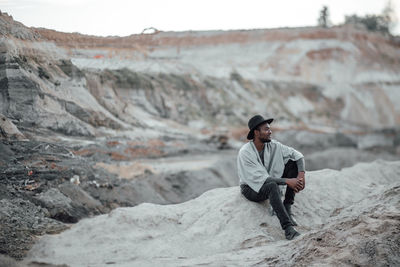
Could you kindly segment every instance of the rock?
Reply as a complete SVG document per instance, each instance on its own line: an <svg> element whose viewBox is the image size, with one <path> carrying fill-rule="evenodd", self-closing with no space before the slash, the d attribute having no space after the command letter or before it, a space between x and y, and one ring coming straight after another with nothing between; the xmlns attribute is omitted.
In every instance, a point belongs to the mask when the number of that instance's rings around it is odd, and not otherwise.
<svg viewBox="0 0 400 267"><path fill-rule="evenodd" d="M26 200L19 198L12 199L0 199L0 248L1 252L16 259L22 259L35 241L36 235L42 235L46 233L54 233L59 232L67 228L67 226L55 220L48 218L48 211Z"/></svg>
<svg viewBox="0 0 400 267"><path fill-rule="evenodd" d="M144 173L135 177L131 177L124 179L125 170L116 173L122 179L114 179L102 182L100 180L90 181L87 186L82 187L92 195L103 203L115 203L121 206L131 206L146 202L163 204L172 203L179 203L193 198L212 188L236 185L238 181L236 170L236 154L231 151L224 151L218 153L195 156L177 157L161 160L153 159L149 159L145 165L149 168L154 168L154 172Z"/></svg>
<svg viewBox="0 0 400 267"><path fill-rule="evenodd" d="M232 147L229 143L229 137L225 134L215 134L211 136L207 142L211 143L216 145L218 149L232 149Z"/></svg>
<svg viewBox="0 0 400 267"><path fill-rule="evenodd" d="M326 126L348 130L371 128L370 122L374 120L374 128L392 128L397 126L399 111L395 107L398 88L398 74L392 70L399 63L395 39L348 27L338 27L334 29L321 29L307 28L243 31L188 32L183 34L159 32L154 39L141 35L117 38L88 36L72 33L62 33L45 29L30 29L13 20L8 16L2 15L0 21L0 32L5 34L0 43L2 53L0 57L1 75L0 113L19 121L17 126L37 135L45 135L43 129L55 135L60 134L85 137L121 135L138 135L145 138L142 130L170 135L198 135L194 129L214 129L218 127L244 127L251 114L266 112L278 115L276 122L286 126L297 127L307 125L311 131ZM218 141L223 149L229 142L224 138ZM293 57L291 51L294 46L301 58ZM267 63L260 54L273 55ZM378 69L373 63L377 58L382 58ZM117 50L122 54L109 53L109 48ZM354 60L351 66L346 62L350 58ZM387 85L384 90L380 87L383 82ZM236 45L240 35L241 46ZM243 56L243 47L248 53ZM13 39L6 36L20 36ZM326 35L332 36L327 42Z"/></svg>
<svg viewBox="0 0 400 267"><path fill-rule="evenodd" d="M11 36L24 40L36 40L40 39L40 34L27 27L21 23L18 22L13 20L13 17L4 12L0 14L0 32L2 36Z"/></svg>
<svg viewBox="0 0 400 267"><path fill-rule="evenodd" d="M73 155L68 148L59 143L58 144L46 142L32 141L0 140L0 198L2 202L0 206L0 252L18 259L22 258L28 249L36 239L33 235L41 235L47 232L55 232L67 228L62 222L76 222L81 218L109 211L103 204L96 200L77 185L66 182L64 177L80 176L80 181L86 182L88 176L93 177L92 170L85 160ZM21 225L15 224L17 220ZM102 175L108 174L98 172Z"/></svg>
<svg viewBox="0 0 400 267"><path fill-rule="evenodd" d="M31 267L70 267L70 265L64 264L59 264L61 265L55 264L44 263L39 261L33 261L35 262L31 262L26 266Z"/></svg>
<svg viewBox="0 0 400 267"><path fill-rule="evenodd" d="M74 208L72 205L72 200L68 197L63 194L56 188L51 188L45 192L38 195L38 196L34 197L38 202L42 206L47 209L50 213L50 217L67 223L76 223L80 219L85 216L83 210L78 208Z"/></svg>
<svg viewBox="0 0 400 267"><path fill-rule="evenodd" d="M400 159L399 157L384 151L380 152L373 152L360 150L356 148L340 147L334 147L317 152L306 154L305 153L306 169L308 171L318 170L327 168L331 169L340 170L347 167L350 167L360 162L372 162L376 160L381 159L389 161L395 161Z"/></svg>
<svg viewBox="0 0 400 267"><path fill-rule="evenodd" d="M146 203L130 208L117 208L109 214L80 221L69 230L57 235L46 236L39 241L29 253L26 261L39 260L46 263L59 264L66 263L79 266L89 262L94 265L104 265L108 262L114 262L118 265L125 265L152 266L156 265L169 266L227 265L242 266L283 266L294 265L307 266L313 264L335 266L338 262L363 266L376 265L397 266L400 262L398 251L400 247L399 238L400 184L398 180L400 173L400 161L394 162L376 161L372 163L361 163L341 171L328 170L309 172L306 189L297 194L295 204L292 208L299 223L298 230L303 234L293 241L286 241L277 217L268 213L268 201L258 203L249 201L242 196L238 186L210 190L199 197L186 202L174 205L159 205Z"/></svg>
<svg viewBox="0 0 400 267"><path fill-rule="evenodd" d="M70 182L76 185L79 185L80 183L79 176L78 175L74 175L71 179L70 177Z"/></svg>
<svg viewBox="0 0 400 267"><path fill-rule="evenodd" d="M360 149L365 149L377 147L381 147L392 148L394 145L394 140L393 138L389 138L386 136L382 134L374 133L376 134L368 134L364 136L359 136L358 147Z"/></svg>
<svg viewBox="0 0 400 267"><path fill-rule="evenodd" d="M5 115L0 114L0 139L12 139L17 140L24 141L28 140L9 119L4 116Z"/></svg>
<svg viewBox="0 0 400 267"><path fill-rule="evenodd" d="M0 157L0 166L8 163L13 161L15 158L15 154L10 148L9 144L6 142L0 140L0 152L1 150Z"/></svg>
<svg viewBox="0 0 400 267"><path fill-rule="evenodd" d="M284 144L295 148L303 153L314 152L329 149L333 147L338 147L357 148L357 142L356 137L339 133L312 132L305 130L288 130L286 131L281 131L275 134L276 135L276 139Z"/></svg>
<svg viewBox="0 0 400 267"><path fill-rule="evenodd" d="M0 266L7 267L19 267L19 265L16 260L12 258L2 254L0 254Z"/></svg>
<svg viewBox="0 0 400 267"><path fill-rule="evenodd" d="M0 113L10 118L18 120L18 128L28 128L34 132L44 129L50 129L55 132L71 135L76 135L93 136L95 131L87 122L82 121L68 112L67 108L69 100L63 99L59 99L53 95L46 94L42 86L47 83L53 84L53 73L48 70L49 66L42 66L43 62L36 65L36 63L32 64L31 55L20 54L12 49L14 45L6 39L0 41L0 45L6 50L0 57L2 57L0 64L2 68L0 72L4 78L0 81L0 87L2 92L0 95ZM32 76L32 72L38 72L36 76ZM91 114L96 113L90 110L86 112ZM72 106L78 106L74 102ZM102 115L96 115L98 118Z"/></svg>
<svg viewBox="0 0 400 267"><path fill-rule="evenodd" d="M101 202L98 200L93 198L92 196L77 185L73 184L64 183L60 185L59 184L58 188L62 193L70 199L72 200L72 201L71 205L76 208L77 207L83 208L87 211L85 212L87 215L92 214L97 214L101 213L99 211L103 209L102 206Z"/></svg>

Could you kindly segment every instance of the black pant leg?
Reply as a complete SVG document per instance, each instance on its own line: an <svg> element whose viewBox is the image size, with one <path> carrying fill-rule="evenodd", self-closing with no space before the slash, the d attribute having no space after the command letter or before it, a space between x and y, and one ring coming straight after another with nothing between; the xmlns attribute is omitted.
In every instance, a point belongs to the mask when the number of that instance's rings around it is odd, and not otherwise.
<svg viewBox="0 0 400 267"><path fill-rule="evenodd" d="M263 201L269 199L270 204L276 213L281 225L282 229L284 229L288 226L293 225L291 221L281 200L281 194L280 196L279 186L274 182L269 183L265 182L258 193L256 192L247 185L241 185L241 191L244 196L249 200L257 202Z"/></svg>
<svg viewBox="0 0 400 267"><path fill-rule="evenodd" d="M278 184L274 182L269 182L271 183L264 183L259 193L263 194L268 196L269 202L276 214L280 222L282 229L286 229L287 226L293 226L292 221L291 221L281 200L281 195Z"/></svg>
<svg viewBox="0 0 400 267"><path fill-rule="evenodd" d="M284 172L282 176L282 178L296 178L298 174L298 170L297 165L295 161L289 160L285 166ZM295 193L293 189L288 186L287 186L285 194L284 204L288 204L292 205L294 202Z"/></svg>
<svg viewBox="0 0 400 267"><path fill-rule="evenodd" d="M244 184L240 186L241 190L241 192L246 198L247 199L254 202L260 202L265 200L269 197L262 194L258 193L251 188L250 186Z"/></svg>

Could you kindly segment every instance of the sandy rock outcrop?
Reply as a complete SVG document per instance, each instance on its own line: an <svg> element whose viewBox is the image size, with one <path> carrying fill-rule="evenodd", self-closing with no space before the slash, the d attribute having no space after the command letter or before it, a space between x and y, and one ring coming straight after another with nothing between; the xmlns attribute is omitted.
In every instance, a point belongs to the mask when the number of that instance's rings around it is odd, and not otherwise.
<svg viewBox="0 0 400 267"><path fill-rule="evenodd" d="M308 154L305 155L306 161L306 169L310 171L328 168L331 169L340 170L344 168L350 167L360 162L372 162L379 159L390 161L394 161L399 160L400 154L393 154L386 151L365 151L354 148L342 147L333 147L321 151Z"/></svg>
<svg viewBox="0 0 400 267"><path fill-rule="evenodd" d="M40 39L40 34L28 28L24 25L14 20L13 20L12 16L8 15L7 13L3 12L0 11L0 32L1 36L12 37L18 38L24 40L31 40L31 41Z"/></svg>
<svg viewBox="0 0 400 267"><path fill-rule="evenodd" d="M26 138L10 120L4 116L5 115L0 114L0 139L7 139L24 141L28 140Z"/></svg>
<svg viewBox="0 0 400 267"><path fill-rule="evenodd" d="M265 204L249 202L240 193L238 187L214 189L193 200L180 204L163 206L145 203L133 208L122 208L114 210L109 214L90 219L83 220L68 230L58 235L46 236L39 241L30 252L27 262L32 261L56 264L66 263L72 266L114 264L121 266L129 266L133 265L150 266L157 264L165 266L210 264L215 265L258 265L263 266L271 264L282 266L297 264L303 266L314 264L372 265L378 263L384 265L395 265L400 263L400 259L397 250L399 246L399 235L400 185L398 181L400 162L389 162L380 161L370 164L362 164L340 171L325 170L307 173L307 188L296 197L295 214L299 222L302 235L292 242L286 241L276 217L271 217ZM73 242L79 238L80 242Z"/></svg>

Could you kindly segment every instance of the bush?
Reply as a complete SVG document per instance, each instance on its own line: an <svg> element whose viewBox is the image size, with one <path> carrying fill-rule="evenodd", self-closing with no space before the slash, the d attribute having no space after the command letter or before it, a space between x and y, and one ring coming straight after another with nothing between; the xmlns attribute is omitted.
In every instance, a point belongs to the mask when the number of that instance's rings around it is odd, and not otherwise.
<svg viewBox="0 0 400 267"><path fill-rule="evenodd" d="M380 15L367 15L363 17L355 15L347 16L345 16L345 24L348 24L363 25L367 30L372 31L378 32L389 33L389 25L390 21L387 20L384 16Z"/></svg>

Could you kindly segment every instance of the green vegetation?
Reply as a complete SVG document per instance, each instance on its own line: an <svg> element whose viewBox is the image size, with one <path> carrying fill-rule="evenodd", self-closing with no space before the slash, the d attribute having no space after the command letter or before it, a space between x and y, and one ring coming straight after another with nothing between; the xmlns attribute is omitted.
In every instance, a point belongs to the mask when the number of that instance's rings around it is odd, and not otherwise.
<svg viewBox="0 0 400 267"><path fill-rule="evenodd" d="M363 16L358 16L355 14L349 16L345 16L345 24L361 25L365 27L368 31L381 32L386 34L390 34L390 31L394 28L397 23L397 18L391 1L388 1L386 5L381 14L371 14Z"/></svg>
<svg viewBox="0 0 400 267"><path fill-rule="evenodd" d="M363 17L355 15L350 15L352 16L346 16L345 19L345 24L363 25L366 29L370 31L374 31L386 33L389 33L389 23L383 16L379 15L367 15Z"/></svg>
<svg viewBox="0 0 400 267"><path fill-rule="evenodd" d="M386 34L390 34L392 29L393 30L397 23L397 18L391 0L388 0L386 5L380 14L368 14L364 16L360 16L356 14L346 15L344 24L347 25L351 24L363 27L368 31L379 32ZM326 28L330 27L332 24L329 19L329 10L327 6L323 6L320 12L318 20L318 26Z"/></svg>

